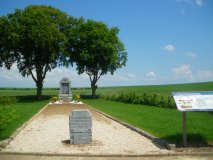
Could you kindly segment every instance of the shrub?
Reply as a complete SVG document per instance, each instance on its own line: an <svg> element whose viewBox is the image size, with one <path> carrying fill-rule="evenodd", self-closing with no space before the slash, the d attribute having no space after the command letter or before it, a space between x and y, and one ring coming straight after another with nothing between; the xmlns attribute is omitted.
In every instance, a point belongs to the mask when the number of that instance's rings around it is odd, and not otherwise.
<svg viewBox="0 0 213 160"><path fill-rule="evenodd" d="M156 93L154 93L151 98L151 102L150 100L151 104L151 105L156 106L160 105L159 104L158 94Z"/></svg>
<svg viewBox="0 0 213 160"><path fill-rule="evenodd" d="M165 107L166 102L165 101L164 97L162 96L161 95L159 103L159 107Z"/></svg>
<svg viewBox="0 0 213 160"><path fill-rule="evenodd" d="M74 96L74 100L79 101L80 101L80 97L81 98L79 94L78 94Z"/></svg>
<svg viewBox="0 0 213 160"><path fill-rule="evenodd" d="M16 112L13 108L11 111L11 106L17 102L17 99L14 97L0 97L0 130L3 130L7 125L9 123L18 116L16 116Z"/></svg>
<svg viewBox="0 0 213 160"><path fill-rule="evenodd" d="M0 97L0 106L8 106L12 104L15 104L17 102L17 98L15 97Z"/></svg>
<svg viewBox="0 0 213 160"><path fill-rule="evenodd" d="M53 103L59 100L58 96L52 96L50 100L52 103Z"/></svg>
<svg viewBox="0 0 213 160"><path fill-rule="evenodd" d="M149 95L146 93L144 93L143 96L143 100L145 105L149 105L150 103Z"/></svg>
<svg viewBox="0 0 213 160"><path fill-rule="evenodd" d="M173 96L164 96L157 93L149 93L151 94L144 93L140 95L136 95L135 93L126 93L126 94L123 92L119 93L110 93L106 95L103 96L102 94L101 98L103 99L115 101L127 103L137 104L150 105L158 107L176 108L176 106L173 98L171 97Z"/></svg>
<svg viewBox="0 0 213 160"><path fill-rule="evenodd" d="M144 102L142 97L138 95L135 95L135 97L132 103L135 104L143 104L143 102Z"/></svg>
<svg viewBox="0 0 213 160"><path fill-rule="evenodd" d="M124 93L123 96L124 94L123 99L124 97L123 102L128 103L133 103L136 98L136 97L135 93L129 93L127 94L125 95Z"/></svg>
<svg viewBox="0 0 213 160"><path fill-rule="evenodd" d="M172 96L168 96L168 105L167 103L168 108L176 108L176 105L174 100Z"/></svg>

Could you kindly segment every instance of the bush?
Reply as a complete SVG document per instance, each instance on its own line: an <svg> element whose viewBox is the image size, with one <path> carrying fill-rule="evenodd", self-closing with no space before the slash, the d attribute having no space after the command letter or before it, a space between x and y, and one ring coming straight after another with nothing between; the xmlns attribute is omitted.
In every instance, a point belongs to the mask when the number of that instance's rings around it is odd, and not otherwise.
<svg viewBox="0 0 213 160"><path fill-rule="evenodd" d="M0 97L0 130L3 130L7 125L9 123L16 118L16 112L13 108L11 111L11 106L15 104L17 101L18 100L14 97Z"/></svg>
<svg viewBox="0 0 213 160"><path fill-rule="evenodd" d="M126 94L123 94L123 102L128 103L133 103L136 98L136 97L135 93L127 93L129 94L124 95Z"/></svg>
<svg viewBox="0 0 213 160"><path fill-rule="evenodd" d="M78 94L74 96L74 100L78 102L79 102L81 98L79 94Z"/></svg>
<svg viewBox="0 0 213 160"><path fill-rule="evenodd" d="M52 96L50 100L52 103L53 103L59 100L58 96Z"/></svg>
<svg viewBox="0 0 213 160"><path fill-rule="evenodd" d="M8 106L12 104L15 104L17 102L17 98L15 97L0 97L0 106Z"/></svg>
<svg viewBox="0 0 213 160"><path fill-rule="evenodd" d="M165 107L166 105L166 101L164 97L162 96L161 95L159 103L159 107Z"/></svg>
<svg viewBox="0 0 213 160"><path fill-rule="evenodd" d="M151 104L151 105L155 106L159 106L159 97L158 99L159 95L156 93L154 93L151 98L151 102L150 100Z"/></svg>
<svg viewBox="0 0 213 160"><path fill-rule="evenodd" d="M144 93L141 95L137 95L134 93L126 93L122 92L120 93L110 93L106 95L103 96L102 94L101 98L103 99L115 101L127 103L136 104L150 105L159 107L176 108L176 106L173 98L171 97L173 96L164 96L157 94L159 93L154 93L150 94Z"/></svg>
<svg viewBox="0 0 213 160"><path fill-rule="evenodd" d="M168 105L167 103L168 108L176 108L176 105L174 100L172 96L168 96Z"/></svg>

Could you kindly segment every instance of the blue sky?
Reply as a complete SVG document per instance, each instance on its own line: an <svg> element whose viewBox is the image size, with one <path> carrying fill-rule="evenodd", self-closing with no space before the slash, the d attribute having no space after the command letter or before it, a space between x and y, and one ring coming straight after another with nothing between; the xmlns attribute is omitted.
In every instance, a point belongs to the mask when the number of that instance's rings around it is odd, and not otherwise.
<svg viewBox="0 0 213 160"><path fill-rule="evenodd" d="M113 76L110 75L102 76L98 83L98 86L122 86L160 84L187 83L209 81L213 81L213 0L89 0L24 0L20 1L14 0L0 0L0 16L13 12L17 8L22 9L31 4L43 4L50 5L63 11L74 17L83 17L86 19L92 19L106 23L110 27L117 26L120 30L119 37L125 45L126 50L128 53L128 61L126 67L117 70ZM90 86L89 77L85 74L79 76L74 68L57 68L47 75L45 80L44 87L58 87L60 79L66 76L71 80L73 87L85 87ZM35 84L31 77L23 78L19 73L15 64L10 71L0 67L0 87L35 87Z"/></svg>

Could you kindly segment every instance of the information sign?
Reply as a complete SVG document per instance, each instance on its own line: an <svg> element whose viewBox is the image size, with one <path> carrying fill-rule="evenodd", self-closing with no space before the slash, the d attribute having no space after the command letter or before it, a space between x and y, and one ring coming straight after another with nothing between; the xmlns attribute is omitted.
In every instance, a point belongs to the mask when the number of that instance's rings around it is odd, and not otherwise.
<svg viewBox="0 0 213 160"><path fill-rule="evenodd" d="M213 111L213 91L208 91L210 92L173 92L172 94L176 103L178 110L183 111Z"/></svg>

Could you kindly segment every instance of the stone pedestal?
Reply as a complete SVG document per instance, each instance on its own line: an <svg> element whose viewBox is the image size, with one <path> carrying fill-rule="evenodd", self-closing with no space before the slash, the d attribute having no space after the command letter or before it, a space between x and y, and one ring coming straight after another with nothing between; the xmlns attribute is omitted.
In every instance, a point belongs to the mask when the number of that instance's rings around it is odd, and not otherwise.
<svg viewBox="0 0 213 160"><path fill-rule="evenodd" d="M62 102L68 103L70 102L72 98L71 87L71 82L67 79L69 78L63 78L60 82L60 84L59 95L58 95L60 100L62 100Z"/></svg>
<svg viewBox="0 0 213 160"><path fill-rule="evenodd" d="M90 144L92 141L92 114L87 110L74 110L70 113L69 117L69 121L70 137L70 143L73 144Z"/></svg>

